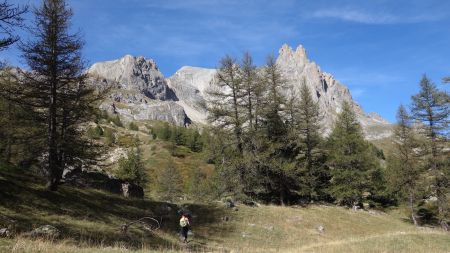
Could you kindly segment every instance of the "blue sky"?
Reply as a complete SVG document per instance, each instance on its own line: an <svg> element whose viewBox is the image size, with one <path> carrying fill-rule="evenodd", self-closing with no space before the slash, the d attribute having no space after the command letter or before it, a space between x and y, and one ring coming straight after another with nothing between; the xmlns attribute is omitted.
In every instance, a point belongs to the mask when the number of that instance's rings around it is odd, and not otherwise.
<svg viewBox="0 0 450 253"><path fill-rule="evenodd" d="M317 0L313 1L293 0L147 0L67 0L74 11L73 26L82 30L86 43L84 55L89 64L119 58L126 54L141 55L155 60L166 77L185 65L214 68L222 56L229 54L238 58L246 51L251 52L258 64L263 64L268 53L276 56L282 44L286 43L295 48L300 44L304 45L311 60L317 62L321 69L332 74L340 81L349 87L354 99L361 104L366 112L377 112L390 121L395 121L395 114L399 103L409 104L410 96L417 92L419 79L425 73L442 88L441 77L450 75L450 1L444 0ZM0 57L20 66L17 49L0 52ZM13 3L39 4L38 0L9 0Z"/></svg>

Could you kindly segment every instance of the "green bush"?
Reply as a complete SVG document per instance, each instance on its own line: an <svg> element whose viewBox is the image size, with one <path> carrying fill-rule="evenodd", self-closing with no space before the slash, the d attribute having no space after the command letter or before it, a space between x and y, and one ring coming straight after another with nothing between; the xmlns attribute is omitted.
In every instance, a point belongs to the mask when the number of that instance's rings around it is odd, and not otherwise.
<svg viewBox="0 0 450 253"><path fill-rule="evenodd" d="M104 132L105 142L106 145L111 146L116 143L116 139L114 134L112 130L107 128L106 128Z"/></svg>
<svg viewBox="0 0 450 253"><path fill-rule="evenodd" d="M111 120L115 125L119 127L123 127L123 123L121 121L120 116L116 114Z"/></svg>
<svg viewBox="0 0 450 253"><path fill-rule="evenodd" d="M116 174L117 177L128 182L136 184L142 186L147 182L147 177L144 166L142 162L139 149L127 153L128 158L120 158L118 168Z"/></svg>
<svg viewBox="0 0 450 253"><path fill-rule="evenodd" d="M201 152L203 149L203 142L202 137L199 132L195 129L192 129L187 131L186 140L186 146L187 146L194 152Z"/></svg>
<svg viewBox="0 0 450 253"><path fill-rule="evenodd" d="M130 130L137 131L139 130L139 128L136 123L132 122L130 122L128 127L129 127Z"/></svg>
<svg viewBox="0 0 450 253"><path fill-rule="evenodd" d="M96 127L90 127L87 132L88 137L92 138L93 139L99 139L102 135L103 137L104 132L102 128L101 127L97 125Z"/></svg>
<svg viewBox="0 0 450 253"><path fill-rule="evenodd" d="M188 148L183 146L177 146L172 144L172 145L169 146L169 151L170 151L172 156L180 158L183 158L187 156L192 151Z"/></svg>
<svg viewBox="0 0 450 253"><path fill-rule="evenodd" d="M160 130L156 132L158 132L158 138L163 139L161 140L166 140L166 141L170 139L172 135L172 130L170 126L166 121L162 127L163 128L157 129Z"/></svg>
<svg viewBox="0 0 450 253"><path fill-rule="evenodd" d="M173 126L171 132L171 136L170 141L171 141L177 145L186 145L186 138L185 129L181 127Z"/></svg>
<svg viewBox="0 0 450 253"><path fill-rule="evenodd" d="M136 137L129 135L121 135L123 136L119 136L117 142L120 146L129 147L133 147L138 145L139 143L139 139Z"/></svg>

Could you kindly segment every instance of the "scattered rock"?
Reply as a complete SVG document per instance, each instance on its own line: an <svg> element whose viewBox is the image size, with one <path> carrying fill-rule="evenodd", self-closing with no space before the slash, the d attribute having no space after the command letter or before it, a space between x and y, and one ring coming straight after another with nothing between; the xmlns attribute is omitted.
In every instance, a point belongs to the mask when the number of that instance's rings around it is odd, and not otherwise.
<svg viewBox="0 0 450 253"><path fill-rule="evenodd" d="M434 202L436 202L438 200L436 196L431 196L425 199L425 203Z"/></svg>
<svg viewBox="0 0 450 253"><path fill-rule="evenodd" d="M325 231L325 227L323 225L319 225L317 228L317 231L321 234L323 234Z"/></svg>
<svg viewBox="0 0 450 253"><path fill-rule="evenodd" d="M222 217L222 221L227 222L231 219L227 216L223 216L225 217Z"/></svg>
<svg viewBox="0 0 450 253"><path fill-rule="evenodd" d="M61 234L59 230L55 227L50 225L46 225L39 227L30 232L30 236L33 238L37 238L54 239L59 238Z"/></svg>
<svg viewBox="0 0 450 253"><path fill-rule="evenodd" d="M144 197L144 193L143 188L135 184L133 184L126 182L127 183L122 183L122 192L124 197L131 198L142 198Z"/></svg>
<svg viewBox="0 0 450 253"><path fill-rule="evenodd" d="M264 228L270 231L273 231L274 230L274 226L267 226Z"/></svg>
<svg viewBox="0 0 450 253"><path fill-rule="evenodd" d="M246 232L242 232L241 235L243 238L250 237L252 236L250 234Z"/></svg>
<svg viewBox="0 0 450 253"><path fill-rule="evenodd" d="M232 210L236 211L240 210L236 207Z"/></svg>
<svg viewBox="0 0 450 253"><path fill-rule="evenodd" d="M12 236L12 235L11 231L7 228L1 228L0 231L0 237L7 238L13 237Z"/></svg>
<svg viewBox="0 0 450 253"><path fill-rule="evenodd" d="M250 223L247 225L252 227L256 225L257 224Z"/></svg>
<svg viewBox="0 0 450 253"><path fill-rule="evenodd" d="M370 208L370 204L365 202L364 204L363 202L363 209L368 210Z"/></svg>
<svg viewBox="0 0 450 253"><path fill-rule="evenodd" d="M231 208L235 207L235 203L230 199L226 199L228 200L225 200L225 205L227 208Z"/></svg>

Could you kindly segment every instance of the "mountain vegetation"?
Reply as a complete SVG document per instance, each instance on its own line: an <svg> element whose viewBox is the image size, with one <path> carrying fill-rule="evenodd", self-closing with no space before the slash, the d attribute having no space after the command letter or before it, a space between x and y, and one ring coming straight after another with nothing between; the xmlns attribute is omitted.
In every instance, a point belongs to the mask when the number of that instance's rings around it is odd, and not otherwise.
<svg viewBox="0 0 450 253"><path fill-rule="evenodd" d="M273 58L269 57L266 65L260 68L251 65L252 60L250 54L245 54L241 63L229 57L223 59L217 75L218 84L209 91L210 99L208 103L211 125L215 132L220 132L233 137L225 141L217 140L223 152L219 152L215 158L217 170L223 170L224 175L235 175L236 181L223 180L231 185L223 186L235 195L281 204L294 203L309 203L313 201L333 201L352 206L362 206L364 199L381 200L382 194L379 190L384 183L381 168L381 162L374 146L365 140L363 132L354 112L348 103L344 103L342 111L339 115L331 134L325 139L324 135L319 108L306 84L301 85L300 95L292 91L288 97L283 95L282 90L288 88L282 74Z"/></svg>
<svg viewBox="0 0 450 253"><path fill-rule="evenodd" d="M128 250L180 250L175 233L180 212L188 210L193 213L196 240L189 249L202 251L235 249L239 251L288 250L343 251L346 244L355 253L375 246L387 251L426 251L428 246L442 253L448 248L448 233L436 229L448 231L450 224L450 195L449 94L424 75L419 84L420 91L412 96L409 108L400 104L393 133L383 145L369 140L361 119L362 111L351 99L339 98L340 105L323 111L320 91L312 89L307 77L296 83L288 75L287 60L280 62L270 55L263 66L256 66L249 52L239 60L229 56L222 58L216 71L207 73L207 78L212 72L214 82L207 82L204 97L194 99L189 106L204 109L208 124L190 121L175 91L183 91L178 77L165 81L154 62L128 56L121 60L133 77L117 73L121 66L115 65L114 73L122 80L103 80L92 73L108 72L102 64L86 71L85 61L81 54L84 43L80 33L72 33L71 20L73 13L65 0L44 0L33 12L34 20L28 41L20 42L20 49L28 70L1 64L0 76L0 237L16 237L0 240L0 248L18 252L42 252L33 246L41 244L51 248L47 252L75 252L78 247L90 251L103 252L102 245L115 250L121 245ZM27 6L12 5L5 0L0 5L0 28L5 36L0 38L0 51L19 41L16 30L22 27ZM51 224L60 229L68 241L31 240L28 231L44 224ZM137 103L145 110L154 109L151 116L161 113L159 120L133 115L129 106ZM159 227L128 228L127 224L143 217L155 219ZM127 89L127 94L116 91L119 82L139 86L145 95ZM331 77L317 70L324 82L322 89L326 91ZM396 237L412 241L398 250ZM139 61L146 70L136 71L133 61ZM295 54L307 63L305 52L300 49ZM192 87L185 87L189 92L179 93L185 100ZM103 100L114 101L111 107L105 107ZM140 83L141 76L147 83Z"/></svg>

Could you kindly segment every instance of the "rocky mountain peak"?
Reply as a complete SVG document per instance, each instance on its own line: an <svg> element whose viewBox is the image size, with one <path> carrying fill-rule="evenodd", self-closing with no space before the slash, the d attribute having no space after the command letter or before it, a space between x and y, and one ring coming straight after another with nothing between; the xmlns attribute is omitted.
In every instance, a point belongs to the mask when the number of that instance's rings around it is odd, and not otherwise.
<svg viewBox="0 0 450 253"><path fill-rule="evenodd" d="M144 58L143 56L135 57L131 55L126 55L120 59L112 61L101 62L94 64L87 72L92 76L119 83L121 89L132 91L137 91L142 93L150 99L165 100L178 100L173 92L167 85L164 76L159 70L154 60Z"/></svg>
<svg viewBox="0 0 450 253"><path fill-rule="evenodd" d="M129 118L138 119L153 119L164 120L179 125L185 125L192 121L200 123L206 123L207 112L205 105L206 90L215 82L216 69L209 69L197 67L185 66L181 68L171 77L165 78L159 70L154 60L139 56L126 55L119 60L96 63L87 71L91 76L100 78L101 82L115 82L118 87L111 95L111 100L103 104L103 108L109 108L113 107L115 111ZM300 44L295 50L285 43L279 50L279 55L276 62L287 84L286 95L292 94L292 89L298 93L303 82L310 88L314 100L318 102L323 117L324 135L330 132L344 101L350 102L365 132L368 139L384 138L392 133L391 125L378 114L366 114L358 104L352 99L349 89L338 81L330 74L323 72L315 62L309 60L305 48Z"/></svg>
<svg viewBox="0 0 450 253"><path fill-rule="evenodd" d="M137 57L130 55L125 55L125 56L118 60L122 64L123 68L127 70L128 72L133 69L137 69L150 70L159 71L158 67L156 63L153 59L147 59L143 56L137 56Z"/></svg>
<svg viewBox="0 0 450 253"><path fill-rule="evenodd" d="M390 134L390 130L389 123L380 116L376 114L366 114L358 104L354 101L348 88L335 79L332 75L322 71L316 63L309 60L305 48L300 44L295 51L285 43L279 50L279 55L277 59L277 64L288 83L288 85L298 92L303 82L310 88L314 100L318 102L320 108L323 115L323 124L325 127L324 131L329 133L335 120L341 109L343 102L346 101L350 103L366 133L366 137L373 139L383 136L384 137ZM371 133L373 129L382 129L382 133Z"/></svg>
<svg viewBox="0 0 450 253"><path fill-rule="evenodd" d="M279 49L279 55L277 59L277 64L281 66L286 69L290 69L294 70L295 69L299 71L303 70L303 69L309 62L305 48L301 45L298 46L295 51L289 46L289 45L285 44Z"/></svg>

